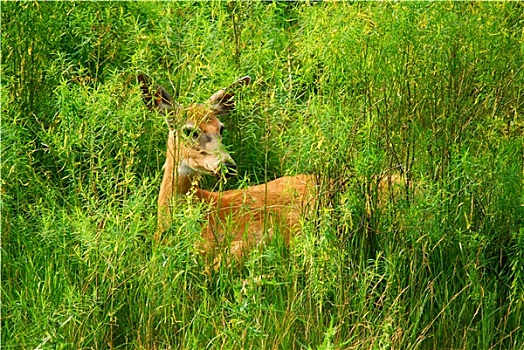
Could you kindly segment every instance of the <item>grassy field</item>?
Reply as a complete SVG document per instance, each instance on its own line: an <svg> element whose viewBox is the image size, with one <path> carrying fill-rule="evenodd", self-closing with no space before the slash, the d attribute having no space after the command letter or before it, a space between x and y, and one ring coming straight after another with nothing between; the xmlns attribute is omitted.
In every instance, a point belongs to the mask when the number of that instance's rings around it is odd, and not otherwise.
<svg viewBox="0 0 524 350"><path fill-rule="evenodd" d="M207 2L2 2L1 7L1 230L1 346L10 349L524 349L524 5L514 2L377 3ZM251 75L254 83L239 95L236 111L222 120L227 126L224 141L239 167L239 175L225 184L205 179L205 188L236 188L263 182L285 174L310 173L335 184L311 219L304 222L300 237L287 247L278 239L262 250L252 252L242 268L222 264L217 272L206 273L203 259L195 252L205 207L186 204L179 207L164 245L151 240L156 226L156 202L168 131L162 116L149 112L143 105L135 76L143 71L176 95L181 104L206 100L213 92L244 75ZM377 175L399 170L414 184L377 206Z"/></svg>

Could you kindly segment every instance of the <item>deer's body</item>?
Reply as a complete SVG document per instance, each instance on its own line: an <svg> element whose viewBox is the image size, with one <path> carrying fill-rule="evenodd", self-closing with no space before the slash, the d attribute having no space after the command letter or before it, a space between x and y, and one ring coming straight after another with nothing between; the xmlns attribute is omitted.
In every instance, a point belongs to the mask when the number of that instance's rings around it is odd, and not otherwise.
<svg viewBox="0 0 524 350"><path fill-rule="evenodd" d="M301 219L312 203L311 187L314 183L312 176L302 175L288 177L283 177L267 183L238 190L232 190L221 192L212 192L199 189L195 192L197 198L209 204L208 224L203 233L204 243L203 248L205 252L211 252L223 243L229 244L231 253L238 256L266 239L272 239L275 234L280 234L287 244L291 235L299 229Z"/></svg>
<svg viewBox="0 0 524 350"><path fill-rule="evenodd" d="M200 175L231 176L236 174L236 166L230 155L225 151L221 143L223 125L217 117L228 113L233 107L233 94L231 90L236 86L249 84L251 78L245 77L240 79L228 88L222 89L213 95L206 104L195 104L187 108L175 105L170 95L159 86L152 95L149 79L142 75L137 78L141 84L145 102L151 109L155 109L175 122L170 124L166 157L166 161L163 168L164 173L158 200L158 225L155 239L159 240L164 232L170 227L172 218L171 211L173 201L182 196L191 195L196 200L202 201L208 204L207 223L203 228L202 234L203 242L202 247L204 252L211 253L218 247L227 245L235 256L240 256L253 246L261 242L266 238L270 239L278 232L288 242L291 234L298 230L301 218L313 204L315 196L315 180L313 176L301 175L280 178L267 183L242 189L217 192L203 190L197 185ZM181 128L174 127L179 117L186 121Z"/></svg>

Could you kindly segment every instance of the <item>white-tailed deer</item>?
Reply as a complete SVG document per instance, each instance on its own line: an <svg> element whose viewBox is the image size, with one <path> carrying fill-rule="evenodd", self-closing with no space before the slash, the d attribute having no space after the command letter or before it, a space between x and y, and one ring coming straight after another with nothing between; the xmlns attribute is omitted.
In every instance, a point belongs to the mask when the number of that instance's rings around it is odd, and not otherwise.
<svg viewBox="0 0 524 350"><path fill-rule="evenodd" d="M198 180L201 175L223 176L228 177L236 174L236 164L222 145L221 139L224 126L218 117L226 114L234 108L234 90L251 83L251 78L247 76L239 79L231 85L213 94L205 104L193 104L187 107L183 107L175 103L170 95L160 86L152 87L149 77L140 74L138 78L143 94L143 100L148 107L166 116L169 128L166 159L163 169L164 173L158 200L158 225L155 239L160 240L163 233L170 227L172 219L171 213L173 201L179 197L189 195L208 204L207 224L203 227L202 236L204 253L211 253L218 247L229 247L231 253L239 257L253 246L266 239L271 239L277 230L282 234L285 242L289 241L290 235L299 229L301 219L308 208L312 206L316 195L315 178L309 175L300 175L280 178L267 183L242 189L217 192L202 190L198 185Z"/></svg>

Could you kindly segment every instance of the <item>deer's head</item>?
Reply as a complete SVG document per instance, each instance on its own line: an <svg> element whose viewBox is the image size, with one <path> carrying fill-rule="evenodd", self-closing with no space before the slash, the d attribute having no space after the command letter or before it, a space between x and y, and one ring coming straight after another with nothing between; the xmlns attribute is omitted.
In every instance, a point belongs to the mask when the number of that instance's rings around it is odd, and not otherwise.
<svg viewBox="0 0 524 350"><path fill-rule="evenodd" d="M232 158L221 143L224 126L218 117L229 113L234 107L234 89L249 84L252 79L248 76L242 77L226 88L221 89L210 97L206 103L191 104L186 108L174 102L170 94L160 86L152 87L150 79L141 73L137 78L141 86L144 103L151 109L165 115L169 128L169 142L174 142L169 147L178 163L179 174L188 175L205 174L230 177L236 175L236 165Z"/></svg>

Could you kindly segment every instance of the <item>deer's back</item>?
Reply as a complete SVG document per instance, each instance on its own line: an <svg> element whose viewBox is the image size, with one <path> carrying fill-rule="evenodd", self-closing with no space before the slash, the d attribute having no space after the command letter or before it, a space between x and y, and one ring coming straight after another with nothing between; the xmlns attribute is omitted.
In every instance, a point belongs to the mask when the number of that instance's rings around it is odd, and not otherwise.
<svg viewBox="0 0 524 350"><path fill-rule="evenodd" d="M289 239L290 233L296 232L300 226L300 221L314 204L315 198L315 177L308 175L299 175L282 177L267 183L242 189L219 192L199 191L198 196L211 205L208 217L208 224L203 233L206 249L211 249L225 241L231 244L232 250L236 246L240 251L234 253L240 254L245 248L261 242L266 236L269 240L278 232L283 235L286 243Z"/></svg>

